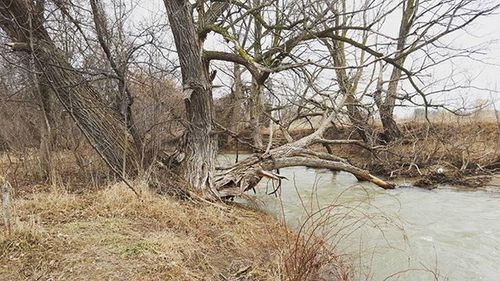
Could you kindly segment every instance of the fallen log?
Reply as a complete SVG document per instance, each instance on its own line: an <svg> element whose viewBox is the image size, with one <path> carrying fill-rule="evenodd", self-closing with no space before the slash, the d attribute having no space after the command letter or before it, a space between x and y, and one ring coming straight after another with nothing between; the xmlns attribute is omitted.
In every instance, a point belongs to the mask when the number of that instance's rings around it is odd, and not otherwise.
<svg viewBox="0 0 500 281"><path fill-rule="evenodd" d="M344 159L331 154L314 151L307 147L324 141L322 135L331 124L331 122L336 115L335 111L325 116L316 131L309 135L292 142L270 150L268 153L252 155L240 162L230 167L221 169L214 178L214 185L220 197L228 197L239 196L248 190L253 189L259 182L263 178L273 173L262 171L270 171L282 168L298 166L339 171L344 171L353 174L357 179L371 182L384 189L394 189L396 185L385 181L371 174L367 171L354 166Z"/></svg>
<svg viewBox="0 0 500 281"><path fill-rule="evenodd" d="M391 183L385 181L371 174L367 171L354 166L350 164L344 162L332 161L327 160L304 157L288 157L288 158L273 160L274 163L269 166L275 169L277 168L281 168L297 166L303 166L313 168L324 168L337 171L344 171L353 174L356 178L371 182L384 189L394 189L395 185Z"/></svg>
<svg viewBox="0 0 500 281"><path fill-rule="evenodd" d="M394 189L395 185L371 174L367 171L354 166L346 162L336 161L310 156L296 156L274 157L270 155L265 158L258 155L252 155L243 161L231 167L227 168L216 175L215 185L220 197L239 196L245 192L255 187L264 176L273 179L278 178L272 173L268 171L290 167L300 166L321 169L328 169L336 171L342 171L350 173L360 180L368 181L384 189Z"/></svg>

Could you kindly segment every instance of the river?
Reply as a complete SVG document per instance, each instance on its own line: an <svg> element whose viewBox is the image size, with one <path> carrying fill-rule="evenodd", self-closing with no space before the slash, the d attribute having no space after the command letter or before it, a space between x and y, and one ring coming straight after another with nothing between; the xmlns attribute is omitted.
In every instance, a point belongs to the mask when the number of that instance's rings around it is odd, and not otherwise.
<svg viewBox="0 0 500 281"><path fill-rule="evenodd" d="M355 280L406 280L410 281L441 280L459 281L472 280L500 281L500 190L494 187L473 190L459 189L445 186L441 186L433 190L427 190L411 187L388 190L383 190L369 183L360 183L351 175L346 173L297 167L284 169L279 172L289 180L283 180L282 185L276 196L265 194L273 191L272 181L262 180L256 191L256 198L259 205L277 216L296 229L305 222L308 216L318 210L323 210L312 217L317 221L324 221L326 226L318 230L317 234L326 235L338 253L342 253L345 260L352 264ZM226 163L233 161L234 155L227 154L219 157L220 161ZM403 180L398 183L406 186Z"/></svg>

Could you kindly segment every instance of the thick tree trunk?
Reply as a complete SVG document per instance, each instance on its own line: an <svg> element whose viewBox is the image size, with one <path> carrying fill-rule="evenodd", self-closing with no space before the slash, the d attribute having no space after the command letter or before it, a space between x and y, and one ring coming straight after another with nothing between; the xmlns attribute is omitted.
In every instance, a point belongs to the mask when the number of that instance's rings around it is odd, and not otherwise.
<svg viewBox="0 0 500 281"><path fill-rule="evenodd" d="M380 117L383 127L384 131L382 134L381 139L385 142L390 142L397 139L401 136L401 132L394 118L393 114L393 110L391 110L395 107L392 105L388 105L390 106L381 106L379 109L380 113Z"/></svg>
<svg viewBox="0 0 500 281"><path fill-rule="evenodd" d="M189 183L192 187L206 195L216 192L213 188L213 177L215 169L215 160L217 152L217 137L213 129L214 108L210 82L206 63L202 59L202 43L199 38L192 17L189 1L183 0L164 0L170 24L174 37L182 74L183 89L188 122L184 137L172 159L177 164L175 168L179 171L179 175Z"/></svg>
<svg viewBox="0 0 500 281"><path fill-rule="evenodd" d="M137 147L125 124L118 114L110 108L104 103L99 95L88 83L85 79L74 70L60 54L60 50L51 44L46 45L38 49L34 52L41 70L44 66L44 72L45 80L49 81L50 85L45 85L52 88L57 97L75 120L85 135L110 166L116 172L120 172L124 175L129 175L136 174L139 168Z"/></svg>

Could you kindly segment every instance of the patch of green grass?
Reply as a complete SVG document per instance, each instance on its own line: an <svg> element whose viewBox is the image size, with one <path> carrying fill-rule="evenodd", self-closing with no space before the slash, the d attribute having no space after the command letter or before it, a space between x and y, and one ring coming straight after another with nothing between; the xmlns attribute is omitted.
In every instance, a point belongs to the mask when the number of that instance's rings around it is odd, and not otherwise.
<svg viewBox="0 0 500 281"><path fill-rule="evenodd" d="M127 256L130 257L148 253L157 253L157 249L158 245L157 244L150 241L144 240L141 240L137 241L132 241L131 243L124 245L122 253Z"/></svg>

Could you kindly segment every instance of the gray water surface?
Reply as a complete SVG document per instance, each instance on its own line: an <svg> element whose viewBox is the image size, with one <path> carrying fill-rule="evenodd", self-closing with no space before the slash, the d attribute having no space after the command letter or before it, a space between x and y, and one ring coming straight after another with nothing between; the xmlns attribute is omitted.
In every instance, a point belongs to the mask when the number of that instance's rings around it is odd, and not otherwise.
<svg viewBox="0 0 500 281"><path fill-rule="evenodd" d="M317 170L297 167L284 169L279 172L289 179L283 181L277 197L265 194L274 190L272 181L263 180L259 185L256 196L262 206L298 230L312 213L320 209L323 210L311 217L317 222L323 222L326 226L317 230L317 234L328 235L329 241L335 248L352 265L356 280L453 280L477 280L500 281L500 191L494 188L478 190L461 190L444 186L430 191L417 188L401 188L393 190L383 190L369 183L360 183L350 174L325 170ZM234 155L223 155L218 159L225 164L234 161Z"/></svg>

